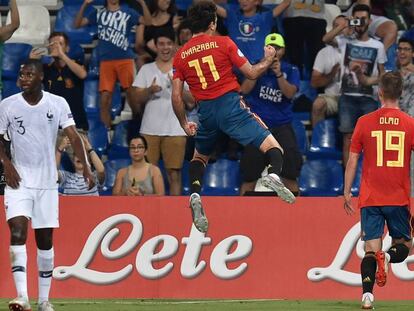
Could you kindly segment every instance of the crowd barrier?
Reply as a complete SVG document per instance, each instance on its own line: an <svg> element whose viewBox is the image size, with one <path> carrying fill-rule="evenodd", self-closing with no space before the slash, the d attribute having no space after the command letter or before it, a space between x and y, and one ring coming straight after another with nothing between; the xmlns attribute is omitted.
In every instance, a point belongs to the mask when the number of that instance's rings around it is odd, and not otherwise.
<svg viewBox="0 0 414 311"><path fill-rule="evenodd" d="M363 254L363 244L360 240L359 215L346 216L341 198L299 198L294 205L288 205L273 197L204 197L203 201L210 223L208 234L201 234L192 226L187 197L60 197L60 217L61 227L55 231L55 265L51 296L57 298L152 298L279 299L355 299L361 295L359 270L360 260ZM385 287L375 289L376 299L414 299L414 255L410 255L404 263L391 265L389 281ZM9 232L2 210L3 223L0 227L0 297L14 297L15 291L10 270L8 246ZM28 261L29 295L34 298L37 294L37 279L36 250L32 232L28 242ZM390 245L390 239L387 234L384 239L385 248Z"/></svg>

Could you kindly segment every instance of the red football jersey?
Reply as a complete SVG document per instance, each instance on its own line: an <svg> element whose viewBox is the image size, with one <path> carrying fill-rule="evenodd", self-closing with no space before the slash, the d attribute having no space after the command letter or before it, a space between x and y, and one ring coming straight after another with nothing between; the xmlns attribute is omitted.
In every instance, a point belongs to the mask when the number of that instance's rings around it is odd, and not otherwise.
<svg viewBox="0 0 414 311"><path fill-rule="evenodd" d="M229 37L223 36L212 36L204 34L192 38L175 54L173 65L174 79L177 78L188 83L191 92L197 100L207 100L216 98L230 91L239 91L240 87L233 71L233 66L240 67L245 64L247 60L235 44Z"/></svg>
<svg viewBox="0 0 414 311"><path fill-rule="evenodd" d="M361 182L359 198L359 207L372 206L397 206L410 205L410 166L411 152L414 148L414 119L407 114L398 109L388 108L381 108L381 109L363 116L358 121L354 132L352 136L350 151L356 153L363 152L363 161Z"/></svg>

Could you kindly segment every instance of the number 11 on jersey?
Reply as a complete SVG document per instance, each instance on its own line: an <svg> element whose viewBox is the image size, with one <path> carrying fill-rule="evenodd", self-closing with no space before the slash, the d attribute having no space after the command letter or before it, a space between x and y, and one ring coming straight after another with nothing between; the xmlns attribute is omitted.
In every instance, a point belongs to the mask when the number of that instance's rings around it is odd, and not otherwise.
<svg viewBox="0 0 414 311"><path fill-rule="evenodd" d="M196 72L201 84L201 86L203 90L207 88L207 84L203 71L202 71L199 59L198 59L193 60L188 62L189 67L191 67L195 68ZM220 79L220 76L216 68L212 55L207 55L209 56L206 56L201 59L202 63L207 63L209 67L211 73L215 82Z"/></svg>

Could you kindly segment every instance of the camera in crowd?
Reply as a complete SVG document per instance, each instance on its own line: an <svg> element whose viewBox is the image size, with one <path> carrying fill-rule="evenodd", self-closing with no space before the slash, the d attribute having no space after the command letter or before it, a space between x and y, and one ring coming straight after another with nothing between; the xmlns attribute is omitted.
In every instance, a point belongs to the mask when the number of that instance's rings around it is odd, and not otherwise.
<svg viewBox="0 0 414 311"><path fill-rule="evenodd" d="M364 26L365 22L365 20L364 19L360 19L356 18L357 19L350 19L348 22L349 26Z"/></svg>

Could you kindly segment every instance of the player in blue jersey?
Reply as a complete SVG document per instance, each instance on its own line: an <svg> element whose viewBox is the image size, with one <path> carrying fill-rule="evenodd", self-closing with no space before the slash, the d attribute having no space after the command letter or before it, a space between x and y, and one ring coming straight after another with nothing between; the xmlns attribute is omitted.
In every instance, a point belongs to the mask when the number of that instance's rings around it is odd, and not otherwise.
<svg viewBox="0 0 414 311"><path fill-rule="evenodd" d="M271 10L259 4L259 0L238 0L239 4L229 4L225 6L217 5L217 15L224 19L224 23L227 28L229 37L232 39L251 63L256 63L263 58L263 51L262 44L267 34L271 33L275 26L275 18L281 14L290 4L291 0L284 0Z"/></svg>

